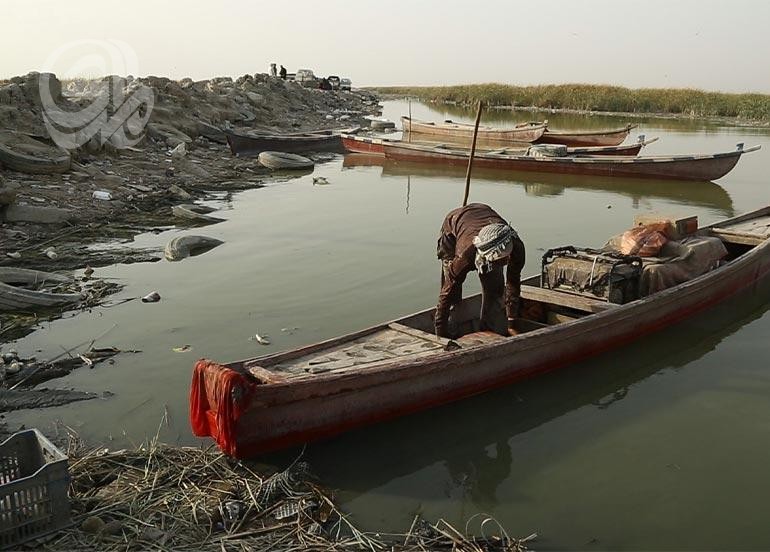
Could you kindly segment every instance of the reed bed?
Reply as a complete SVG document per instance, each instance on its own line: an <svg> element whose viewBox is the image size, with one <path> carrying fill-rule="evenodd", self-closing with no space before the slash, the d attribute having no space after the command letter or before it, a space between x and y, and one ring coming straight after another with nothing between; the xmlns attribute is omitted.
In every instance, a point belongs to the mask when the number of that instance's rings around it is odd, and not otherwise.
<svg viewBox="0 0 770 552"><path fill-rule="evenodd" d="M307 464L298 460L282 472L266 476L247 463L230 459L212 448L175 447L161 444L157 439L131 450L109 451L102 449L85 449L80 445L70 448L71 499L74 526L42 543L34 543L37 550L98 550L106 552L134 550L181 551L352 551L356 550L412 552L430 550L448 550L464 552L499 551L523 552L534 535L522 540L512 538L491 518L477 518L482 537L471 537L442 520L433 525L416 516L407 534L363 533L336 507L330 494L314 482ZM495 527L496 536L483 536L485 530Z"/></svg>
<svg viewBox="0 0 770 552"><path fill-rule="evenodd" d="M517 86L493 83L482 84L430 87L380 87L376 89L379 93L411 96L426 101L446 103L474 104L481 100L491 106L533 108L622 113L661 113L704 118L711 117L727 117L760 122L770 122L770 95L754 93L733 93L711 92L694 89L632 89L616 86L580 84Z"/></svg>

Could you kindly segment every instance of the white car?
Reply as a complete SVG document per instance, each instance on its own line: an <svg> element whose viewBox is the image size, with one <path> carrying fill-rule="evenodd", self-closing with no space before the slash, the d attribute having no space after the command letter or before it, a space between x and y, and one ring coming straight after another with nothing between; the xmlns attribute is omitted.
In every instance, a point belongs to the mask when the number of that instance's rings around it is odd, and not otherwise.
<svg viewBox="0 0 770 552"><path fill-rule="evenodd" d="M308 69L299 69L296 73L294 81L304 86L313 88L317 87L318 81L314 74L312 70Z"/></svg>
<svg viewBox="0 0 770 552"><path fill-rule="evenodd" d="M348 78L341 78L340 80L339 89L342 90L351 90L351 86L352 84L350 79Z"/></svg>

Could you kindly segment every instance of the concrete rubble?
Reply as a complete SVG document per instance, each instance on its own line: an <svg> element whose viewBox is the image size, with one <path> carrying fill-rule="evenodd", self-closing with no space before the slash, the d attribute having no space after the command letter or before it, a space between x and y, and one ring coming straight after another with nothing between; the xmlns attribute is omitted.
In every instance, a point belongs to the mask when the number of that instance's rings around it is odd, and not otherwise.
<svg viewBox="0 0 770 552"><path fill-rule="evenodd" d="M0 166L0 264L47 270L108 264L115 259L94 257L82 244L113 238L124 239L155 226L184 223L172 215L171 206L207 198L212 191L257 188L275 178L254 158L232 158L222 129L279 133L368 125L366 117L379 112L377 98L365 91L331 92L308 88L264 74L245 75L236 79L222 77L199 81L187 78L177 81L161 77L107 77L97 80L58 80L55 76L32 73L0 82L0 148L17 137L27 145L36 142L42 147L55 148L46 125L40 87L47 80L51 97L62 112L75 113L93 104L104 94L122 93L125 98L147 86L155 97L142 140L123 150L95 138L70 151L71 163L66 172L45 174L16 171ZM41 254L35 244L50 240L65 231L67 235L53 243L60 254L56 263ZM32 154L41 155L32 147ZM21 258L14 258L21 249Z"/></svg>

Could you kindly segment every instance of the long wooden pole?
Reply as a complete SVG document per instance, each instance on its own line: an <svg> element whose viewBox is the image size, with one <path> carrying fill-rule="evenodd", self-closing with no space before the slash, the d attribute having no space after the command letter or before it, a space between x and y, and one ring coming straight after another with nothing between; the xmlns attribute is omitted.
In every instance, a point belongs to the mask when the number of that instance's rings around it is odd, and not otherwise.
<svg viewBox="0 0 770 552"><path fill-rule="evenodd" d="M466 175L466 183L462 205L466 207L469 195L472 167L477 139L479 125L483 108L483 103L480 99L478 106L478 109L476 117L473 136Z"/></svg>
<svg viewBox="0 0 770 552"><path fill-rule="evenodd" d="M411 128L412 122L411 101L411 97L409 97L408 102L409 119L408 138L408 142L412 143L411 142Z"/></svg>

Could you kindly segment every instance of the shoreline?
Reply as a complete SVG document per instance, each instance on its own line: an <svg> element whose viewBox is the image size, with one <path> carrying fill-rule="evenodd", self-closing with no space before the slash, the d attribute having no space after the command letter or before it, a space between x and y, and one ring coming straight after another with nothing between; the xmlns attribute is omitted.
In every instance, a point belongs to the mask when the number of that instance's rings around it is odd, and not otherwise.
<svg viewBox="0 0 770 552"><path fill-rule="evenodd" d="M639 119L650 118L659 119L701 121L743 128L770 128L770 120L750 120L737 117L722 117L712 116L708 117L683 114L660 112L639 112L605 111L527 106L495 105L487 105L487 109L500 111L545 112L557 114L568 114L592 116L602 116ZM477 104L453 101L426 100L419 97L401 94L380 93L380 99L385 100L402 100L406 98L430 105L447 105L456 106L471 110L475 109ZM378 89L369 89L376 92Z"/></svg>
<svg viewBox="0 0 770 552"><path fill-rule="evenodd" d="M66 169L52 174L35 170L12 170L0 164L0 269L29 269L69 275L71 282L54 288L58 293L82 293L85 298L78 304L31 310L0 311L0 352L15 358L0 362L0 412L96 398L97 394L59 393L55 401L41 398L39 384L105 358L98 348L83 353L89 360L71 363L71 358L36 359L30 351L15 352L4 345L34 332L41 324L102 305L124 287L122 283L99 279L98 268L108 265L157 262L169 255L160 248L138 248L132 243L139 234L181 228L206 236L205 226L220 220L195 220L177 207L219 200L222 195L253 189L303 176L307 171L274 171L261 165L256 157L235 157L230 152L222 129L283 133L364 125L379 109L378 97L366 92L336 92L305 88L298 84L260 73L235 79L221 78L198 82L151 77L133 80L110 76L129 91L137 82L153 91L156 100L140 143L121 149L92 140L69 152L70 160ZM32 143L34 152L57 152L43 122L43 111L38 90L40 74L34 73L0 83L0 146L21 152ZM52 91L63 90L56 103L72 111L89 105L105 80L60 82L53 77ZM307 155L313 162L324 162L329 154L317 153Z"/></svg>

